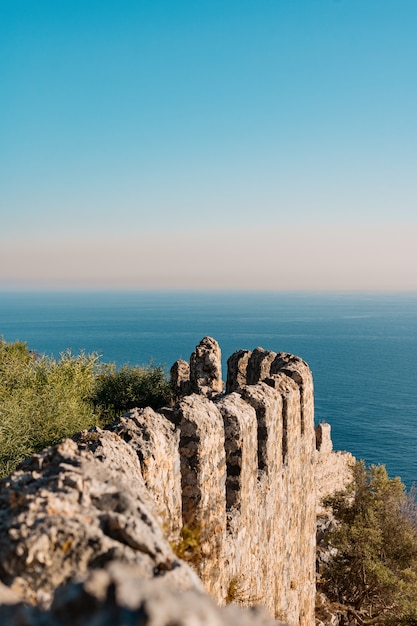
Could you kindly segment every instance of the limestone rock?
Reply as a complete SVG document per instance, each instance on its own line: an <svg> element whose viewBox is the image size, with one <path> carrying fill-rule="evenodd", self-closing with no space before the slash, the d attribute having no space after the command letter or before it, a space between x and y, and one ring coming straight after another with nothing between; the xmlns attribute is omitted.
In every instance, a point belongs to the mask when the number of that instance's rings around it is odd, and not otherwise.
<svg viewBox="0 0 417 626"><path fill-rule="evenodd" d="M22 598L16 592L11 590L11 589L2 583L0 583L0 605L14 605L18 604L22 602Z"/></svg>
<svg viewBox="0 0 417 626"><path fill-rule="evenodd" d="M238 350L230 356L227 362L227 370L226 393L231 393L237 390L246 384L247 380L247 371L248 363L252 353L248 350Z"/></svg>
<svg viewBox="0 0 417 626"><path fill-rule="evenodd" d="M190 393L191 393L190 378L190 366L188 362L182 359L178 359L173 365L170 370L170 379L171 385L173 389L175 397L179 398Z"/></svg>
<svg viewBox="0 0 417 626"><path fill-rule="evenodd" d="M332 452L333 447L330 433L331 429L330 424L322 422L315 428L316 446L317 451L323 454L328 454Z"/></svg>
<svg viewBox="0 0 417 626"><path fill-rule="evenodd" d="M247 369L247 384L252 385L256 384L269 377L272 363L276 357L276 353L264 349L258 346L252 353L249 359Z"/></svg>
<svg viewBox="0 0 417 626"><path fill-rule="evenodd" d="M225 434L225 448L227 469L226 488L226 505L230 519L233 508L240 512L252 501L255 492L258 473L257 460L257 421L255 409L242 399L240 395L235 392L222 397L216 405L223 417ZM242 514L245 515L245 509Z"/></svg>
<svg viewBox="0 0 417 626"><path fill-rule="evenodd" d="M179 446L180 431L163 414L157 413L148 407L144 409L133 409L106 427L127 443L139 460L142 477L149 492L153 499L155 514L169 541L175 543L179 540L179 536L182 526L182 503Z"/></svg>
<svg viewBox="0 0 417 626"><path fill-rule="evenodd" d="M321 423L315 428L316 444L316 460L315 464L316 468L316 478L315 482L316 492L316 507L318 516L329 513L323 506L323 500L329 495L346 488L352 479L352 468L356 461L355 457L351 453L342 451L333 451L331 437L331 428L329 424L325 423Z"/></svg>
<svg viewBox="0 0 417 626"><path fill-rule="evenodd" d="M225 597L227 570L224 564L224 538L226 530L226 459L224 443L224 428L223 419L216 405L204 396L194 394L183 399L176 408L176 420L179 424L182 490L182 508L183 522L186 529L194 533L198 544L198 553L194 559L197 570L204 583L207 590L220 601Z"/></svg>
<svg viewBox="0 0 417 626"><path fill-rule="evenodd" d="M219 345L216 340L210 337L204 337L191 356L190 363L190 374L191 392L210 397L222 392L223 384L222 380L221 357L221 353Z"/></svg>
<svg viewBox="0 0 417 626"><path fill-rule="evenodd" d="M138 459L131 448L115 434L98 430L81 435L78 442L66 440L57 446L44 451L25 462L17 471L0 483L0 579L7 585L21 593L25 600L48 606L55 588L74 576L116 560L135 564L145 579L164 575L173 585L201 587L201 583L189 567L178 560L165 539L154 515L154 506L142 478Z"/></svg>
<svg viewBox="0 0 417 626"><path fill-rule="evenodd" d="M268 617L264 611L257 609L246 611L233 606L219 608L207 595L195 590L178 592L166 585L164 579L144 580L141 572L134 567L118 563L113 563L105 569L95 570L71 582L56 592L51 608L46 611L20 605L12 606L0 605L0 623L9 626L76 626L169 626L175 624L179 626L251 626L280 626L277 622Z"/></svg>

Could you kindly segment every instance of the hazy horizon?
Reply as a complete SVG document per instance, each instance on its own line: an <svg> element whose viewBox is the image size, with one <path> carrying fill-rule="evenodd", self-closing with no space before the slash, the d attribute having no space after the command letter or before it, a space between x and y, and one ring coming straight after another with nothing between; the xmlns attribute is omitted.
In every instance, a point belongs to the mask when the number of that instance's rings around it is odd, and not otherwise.
<svg viewBox="0 0 417 626"><path fill-rule="evenodd" d="M193 0L126 0L118 4L87 0L76 5L70 0L34 2L5 0L0 5L0 77L5 95L0 102L0 290L75 289L213 289L299 291L417 291L417 126L416 122L417 8L416 0L240 0L200 2Z"/></svg>

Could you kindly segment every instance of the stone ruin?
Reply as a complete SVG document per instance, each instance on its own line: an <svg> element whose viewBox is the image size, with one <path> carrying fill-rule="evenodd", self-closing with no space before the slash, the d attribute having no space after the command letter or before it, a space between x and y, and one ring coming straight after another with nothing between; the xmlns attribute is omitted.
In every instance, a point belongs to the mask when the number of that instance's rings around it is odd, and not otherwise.
<svg viewBox="0 0 417 626"><path fill-rule="evenodd" d="M176 485L178 506L172 508L169 518L174 524L173 532L182 525L198 529L202 556L196 568L207 590L221 603L225 602L232 587L241 602L248 605L259 602L265 605L270 613L293 624L312 624L315 594L315 525L316 521L315 474L316 450L314 424L314 404L312 375L306 363L299 358L285 353L276 353L261 349L235 352L228 360L226 394L222 393L220 350L212 338L204 338L191 357L188 368L183 360L172 366L171 377L179 402L164 416L176 426L175 433L179 438L178 446L170 455L179 471L178 475L171 474L169 484ZM162 502L165 497L151 486L166 483L153 477L147 481L156 501ZM137 420L146 419L144 412L137 411L133 414ZM182 396L185 388L190 395Z"/></svg>
<svg viewBox="0 0 417 626"><path fill-rule="evenodd" d="M261 349L238 351L229 358L225 393L223 389L220 347L214 339L205 336L188 362L178 360L170 370L177 403L157 412L149 408L134 409L107 426L105 430L92 429L28 459L14 474L0 482L0 580L9 588L2 593L18 593L14 610L6 605L9 623L33 626L68 622L56 620L78 596L88 609L70 624L90 624L92 606L96 606L94 625L119 624L105 619L119 609L124 587L136 580L158 584L148 597L159 597L163 588L201 596L197 601L183 599L183 603L194 602L199 611L209 602L200 594L204 587L218 604L263 605L266 615L222 613L212 604L192 623L235 624L269 624L268 614L291 625L310 626L314 623L317 490L323 496L345 479L346 461L332 452L329 429L322 425L315 433L313 383L310 369L300 357ZM136 590L130 601L125 609L143 611L143 591ZM166 611L165 620L139 622L145 624L189 624ZM337 457L340 466L337 477L332 470ZM30 613L23 601L38 605ZM20 611L26 611L26 622L21 622ZM108 606L111 594L117 608ZM78 576L72 587L67 583Z"/></svg>

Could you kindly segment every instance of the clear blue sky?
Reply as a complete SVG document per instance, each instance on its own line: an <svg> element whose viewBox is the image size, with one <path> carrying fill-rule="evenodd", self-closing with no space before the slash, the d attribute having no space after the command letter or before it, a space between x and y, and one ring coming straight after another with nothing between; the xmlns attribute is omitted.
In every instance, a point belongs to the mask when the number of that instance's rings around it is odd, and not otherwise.
<svg viewBox="0 0 417 626"><path fill-rule="evenodd" d="M293 289L417 289L417 0L0 0L0 288L133 287L204 287Z"/></svg>

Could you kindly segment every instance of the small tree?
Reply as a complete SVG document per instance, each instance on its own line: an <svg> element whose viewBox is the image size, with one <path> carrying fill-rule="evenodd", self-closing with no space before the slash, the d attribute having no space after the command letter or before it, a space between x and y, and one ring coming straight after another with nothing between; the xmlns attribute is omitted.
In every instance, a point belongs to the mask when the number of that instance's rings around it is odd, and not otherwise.
<svg viewBox="0 0 417 626"><path fill-rule="evenodd" d="M323 573L325 580L324 589L330 598L378 617L380 623L389 622L408 624L417 624L417 531L409 510L416 510L407 501L405 487L399 478L390 479L384 466L372 466L367 468L362 460L353 467L353 480L347 489L326 500L325 504L332 508L336 521L335 529L330 533L329 544L337 550Z"/></svg>
<svg viewBox="0 0 417 626"><path fill-rule="evenodd" d="M110 371L98 377L93 397L93 402L97 409L108 419L116 417L132 408L149 406L156 409L165 405L169 405L172 399L172 392L170 384L165 375L164 371L161 367L153 366L144 367L124 365L119 369Z"/></svg>

